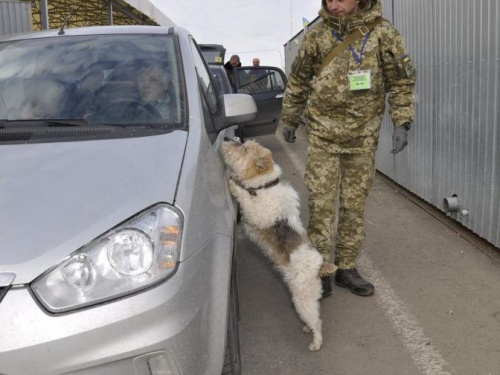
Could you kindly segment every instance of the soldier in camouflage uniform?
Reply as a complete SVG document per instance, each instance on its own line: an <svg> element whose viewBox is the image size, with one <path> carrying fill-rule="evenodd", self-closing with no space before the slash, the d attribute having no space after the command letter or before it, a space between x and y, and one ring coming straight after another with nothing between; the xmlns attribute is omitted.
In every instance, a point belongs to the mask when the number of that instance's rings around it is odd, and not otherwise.
<svg viewBox="0 0 500 375"><path fill-rule="evenodd" d="M305 180L310 193L309 209L310 215L308 234L327 262L335 249L335 263L340 267L335 276L335 284L348 288L357 295L367 296L374 294L374 286L360 276L355 267L357 258L364 243L364 212L366 199L375 175L374 155L378 145L379 132L385 109L385 95L389 93L390 114L394 125L392 154L400 152L407 145L407 134L414 117L415 70L405 49L403 38L386 19L371 30L352 44L320 71L323 60L340 41L358 28L371 22L382 16L382 4L376 0L322 0L322 8L319 13L323 20L306 34L298 54L293 64L284 99L282 116L284 139L293 144L301 115L305 112L309 145ZM331 276L323 276L323 298L331 294ZM337 197L339 197L339 216L335 246L333 231L336 215ZM356 78L362 81L362 90L354 85Z"/></svg>

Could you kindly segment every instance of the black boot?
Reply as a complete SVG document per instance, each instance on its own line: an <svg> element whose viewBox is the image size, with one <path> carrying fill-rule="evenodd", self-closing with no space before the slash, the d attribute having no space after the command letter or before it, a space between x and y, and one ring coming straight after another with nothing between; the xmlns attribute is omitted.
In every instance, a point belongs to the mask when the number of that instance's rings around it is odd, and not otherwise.
<svg viewBox="0 0 500 375"><path fill-rule="evenodd" d="M351 292L357 295L362 296L369 296L373 294L375 289L373 285L369 282L363 279L359 274L355 268L351 269L337 269L335 277L335 284L341 287L345 287L349 288Z"/></svg>
<svg viewBox="0 0 500 375"><path fill-rule="evenodd" d="M321 277L322 287L322 295L321 299L325 298L331 295L332 294L331 277L330 275L326 275Z"/></svg>

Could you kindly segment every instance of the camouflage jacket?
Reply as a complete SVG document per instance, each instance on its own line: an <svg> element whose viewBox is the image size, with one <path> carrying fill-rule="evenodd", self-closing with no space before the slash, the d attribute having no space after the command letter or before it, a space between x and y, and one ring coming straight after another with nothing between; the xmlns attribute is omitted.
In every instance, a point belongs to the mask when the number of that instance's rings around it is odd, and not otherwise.
<svg viewBox="0 0 500 375"><path fill-rule="evenodd" d="M413 122L414 112L414 94L416 75L415 70L405 49L404 41L396 29L386 20L371 30L366 40L359 69L371 72L371 89L353 91L349 89L348 73L358 71L358 63L351 49L346 49L319 73L319 69L323 60L340 41L335 34L341 38L350 34L363 24L370 23L382 15L382 7L379 1L371 9L355 15L336 18L330 15L324 5L319 13L323 20L306 34L293 64L286 90L283 104L282 119L284 126L296 128L304 109L309 134L332 142L332 147L337 148L339 152L362 153L376 150L380 127L385 111L385 94L389 92L390 113L395 126ZM362 37L351 45L359 56L364 41Z"/></svg>

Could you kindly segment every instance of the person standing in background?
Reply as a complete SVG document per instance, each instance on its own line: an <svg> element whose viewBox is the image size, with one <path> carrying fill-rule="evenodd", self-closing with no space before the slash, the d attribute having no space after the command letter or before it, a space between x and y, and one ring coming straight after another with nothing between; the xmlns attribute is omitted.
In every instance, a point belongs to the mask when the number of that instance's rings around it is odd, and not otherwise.
<svg viewBox="0 0 500 375"><path fill-rule="evenodd" d="M224 64L224 68L226 69L228 76L233 86L234 88L235 86L234 68L239 67L241 67L241 63L240 58L238 55L232 55L229 61L228 61Z"/></svg>

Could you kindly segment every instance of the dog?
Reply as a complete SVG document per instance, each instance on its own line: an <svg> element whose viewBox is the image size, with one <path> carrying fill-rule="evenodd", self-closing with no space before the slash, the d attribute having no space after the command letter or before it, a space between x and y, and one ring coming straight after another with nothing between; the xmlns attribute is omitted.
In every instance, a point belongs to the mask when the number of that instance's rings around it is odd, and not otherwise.
<svg viewBox="0 0 500 375"><path fill-rule="evenodd" d="M281 273L290 291L293 304L299 316L305 324L303 331L313 333L313 340L308 349L314 351L320 350L322 343L322 325L319 300L322 294L321 275L334 273L337 267L332 264L323 262L323 257L311 243L300 219L300 202L298 194L291 185L280 180L282 171L279 165L274 162L271 151L253 140L248 140L243 144L233 139L226 138L221 147L223 159L230 170L229 186L231 193L239 203L242 214L245 232L253 242L260 246L268 258L272 260L275 266Z"/></svg>

